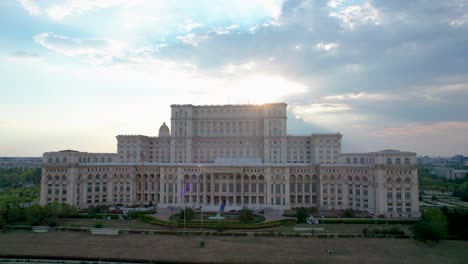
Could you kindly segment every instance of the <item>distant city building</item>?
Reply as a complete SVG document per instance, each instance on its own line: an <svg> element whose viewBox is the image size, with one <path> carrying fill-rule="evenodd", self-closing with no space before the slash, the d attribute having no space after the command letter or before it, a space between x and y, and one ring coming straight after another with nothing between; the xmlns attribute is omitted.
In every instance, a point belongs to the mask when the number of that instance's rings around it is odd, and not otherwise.
<svg viewBox="0 0 468 264"><path fill-rule="evenodd" d="M455 179L461 179L465 177L468 173L468 170L460 170L448 167L438 166L436 166L432 169L434 174L440 177L441 177L452 180Z"/></svg>
<svg viewBox="0 0 468 264"><path fill-rule="evenodd" d="M10 169L14 168L25 169L36 168L40 168L42 163L42 158L40 157L0 157L0 168L3 169Z"/></svg>
<svg viewBox="0 0 468 264"><path fill-rule="evenodd" d="M322 209L352 209L393 217L419 217L417 164L416 153L391 150L366 153L341 153L341 133L292 136L287 133L286 103L258 105L171 105L171 132L165 123L161 126L157 137L138 135L117 135L117 153L91 153L74 151L44 152L41 191L41 204L57 201L74 205L82 208L101 205L121 205L130 206L140 204L142 196L144 204L153 203L161 207L176 206L203 206L204 210L218 210L221 204L225 204L226 210L239 209L245 206L254 209L272 208L277 209L289 209L297 207L316 207Z"/></svg>

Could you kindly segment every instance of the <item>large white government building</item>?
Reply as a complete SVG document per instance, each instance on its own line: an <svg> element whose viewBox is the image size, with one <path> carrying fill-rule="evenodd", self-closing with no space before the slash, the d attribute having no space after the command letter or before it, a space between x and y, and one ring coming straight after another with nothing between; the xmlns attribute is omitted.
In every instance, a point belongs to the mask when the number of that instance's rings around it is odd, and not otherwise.
<svg viewBox="0 0 468 264"><path fill-rule="evenodd" d="M203 206L204 210L217 210L221 204L226 203L226 210L237 209L244 207L255 209L269 208L286 209L297 207L316 207L324 210L349 208L392 217L419 217L417 164L416 153L391 150L366 153L341 153L341 133L295 136L288 135L287 126L286 106L283 102L259 105L171 105L171 132L166 124L162 124L157 137L138 135L117 135L117 153L91 153L68 150L44 153L42 167L41 204L57 201L74 205L82 208L101 205L121 205L126 206L139 205L143 198L145 204L156 204L161 207Z"/></svg>

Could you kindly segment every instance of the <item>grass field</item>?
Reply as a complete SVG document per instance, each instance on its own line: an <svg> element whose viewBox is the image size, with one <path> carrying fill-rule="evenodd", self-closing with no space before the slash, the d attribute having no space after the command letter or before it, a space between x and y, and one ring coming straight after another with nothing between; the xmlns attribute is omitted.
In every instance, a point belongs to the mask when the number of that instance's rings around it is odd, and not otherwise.
<svg viewBox="0 0 468 264"><path fill-rule="evenodd" d="M149 261L166 261L184 263L336 263L465 263L468 258L468 242L462 241L442 241L438 244L427 244L408 239L342 239L284 238L234 237L214 237L124 234L117 236L98 236L80 232L52 232L39 234L28 231L8 231L0 234L0 255L24 255L64 257L70 256L106 259L110 257L120 259L129 259ZM205 248L200 248L199 243L203 239L206 243ZM327 250L334 250L334 255L330 256Z"/></svg>

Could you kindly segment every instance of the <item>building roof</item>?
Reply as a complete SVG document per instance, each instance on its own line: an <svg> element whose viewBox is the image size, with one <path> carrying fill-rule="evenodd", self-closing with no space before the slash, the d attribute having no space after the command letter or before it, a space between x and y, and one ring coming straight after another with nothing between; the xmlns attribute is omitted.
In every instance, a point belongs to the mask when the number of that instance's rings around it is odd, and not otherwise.
<svg viewBox="0 0 468 264"><path fill-rule="evenodd" d="M166 124L164 121L159 130L160 132L164 131L165 132L169 132L169 128Z"/></svg>

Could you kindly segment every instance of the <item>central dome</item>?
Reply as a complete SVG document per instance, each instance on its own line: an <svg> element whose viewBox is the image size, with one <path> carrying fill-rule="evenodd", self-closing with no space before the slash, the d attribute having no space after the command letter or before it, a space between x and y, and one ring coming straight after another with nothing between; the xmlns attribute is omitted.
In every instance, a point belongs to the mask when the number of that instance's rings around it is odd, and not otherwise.
<svg viewBox="0 0 468 264"><path fill-rule="evenodd" d="M159 132L159 137L164 136L170 136L170 132L169 128L164 121L163 123L160 127Z"/></svg>

